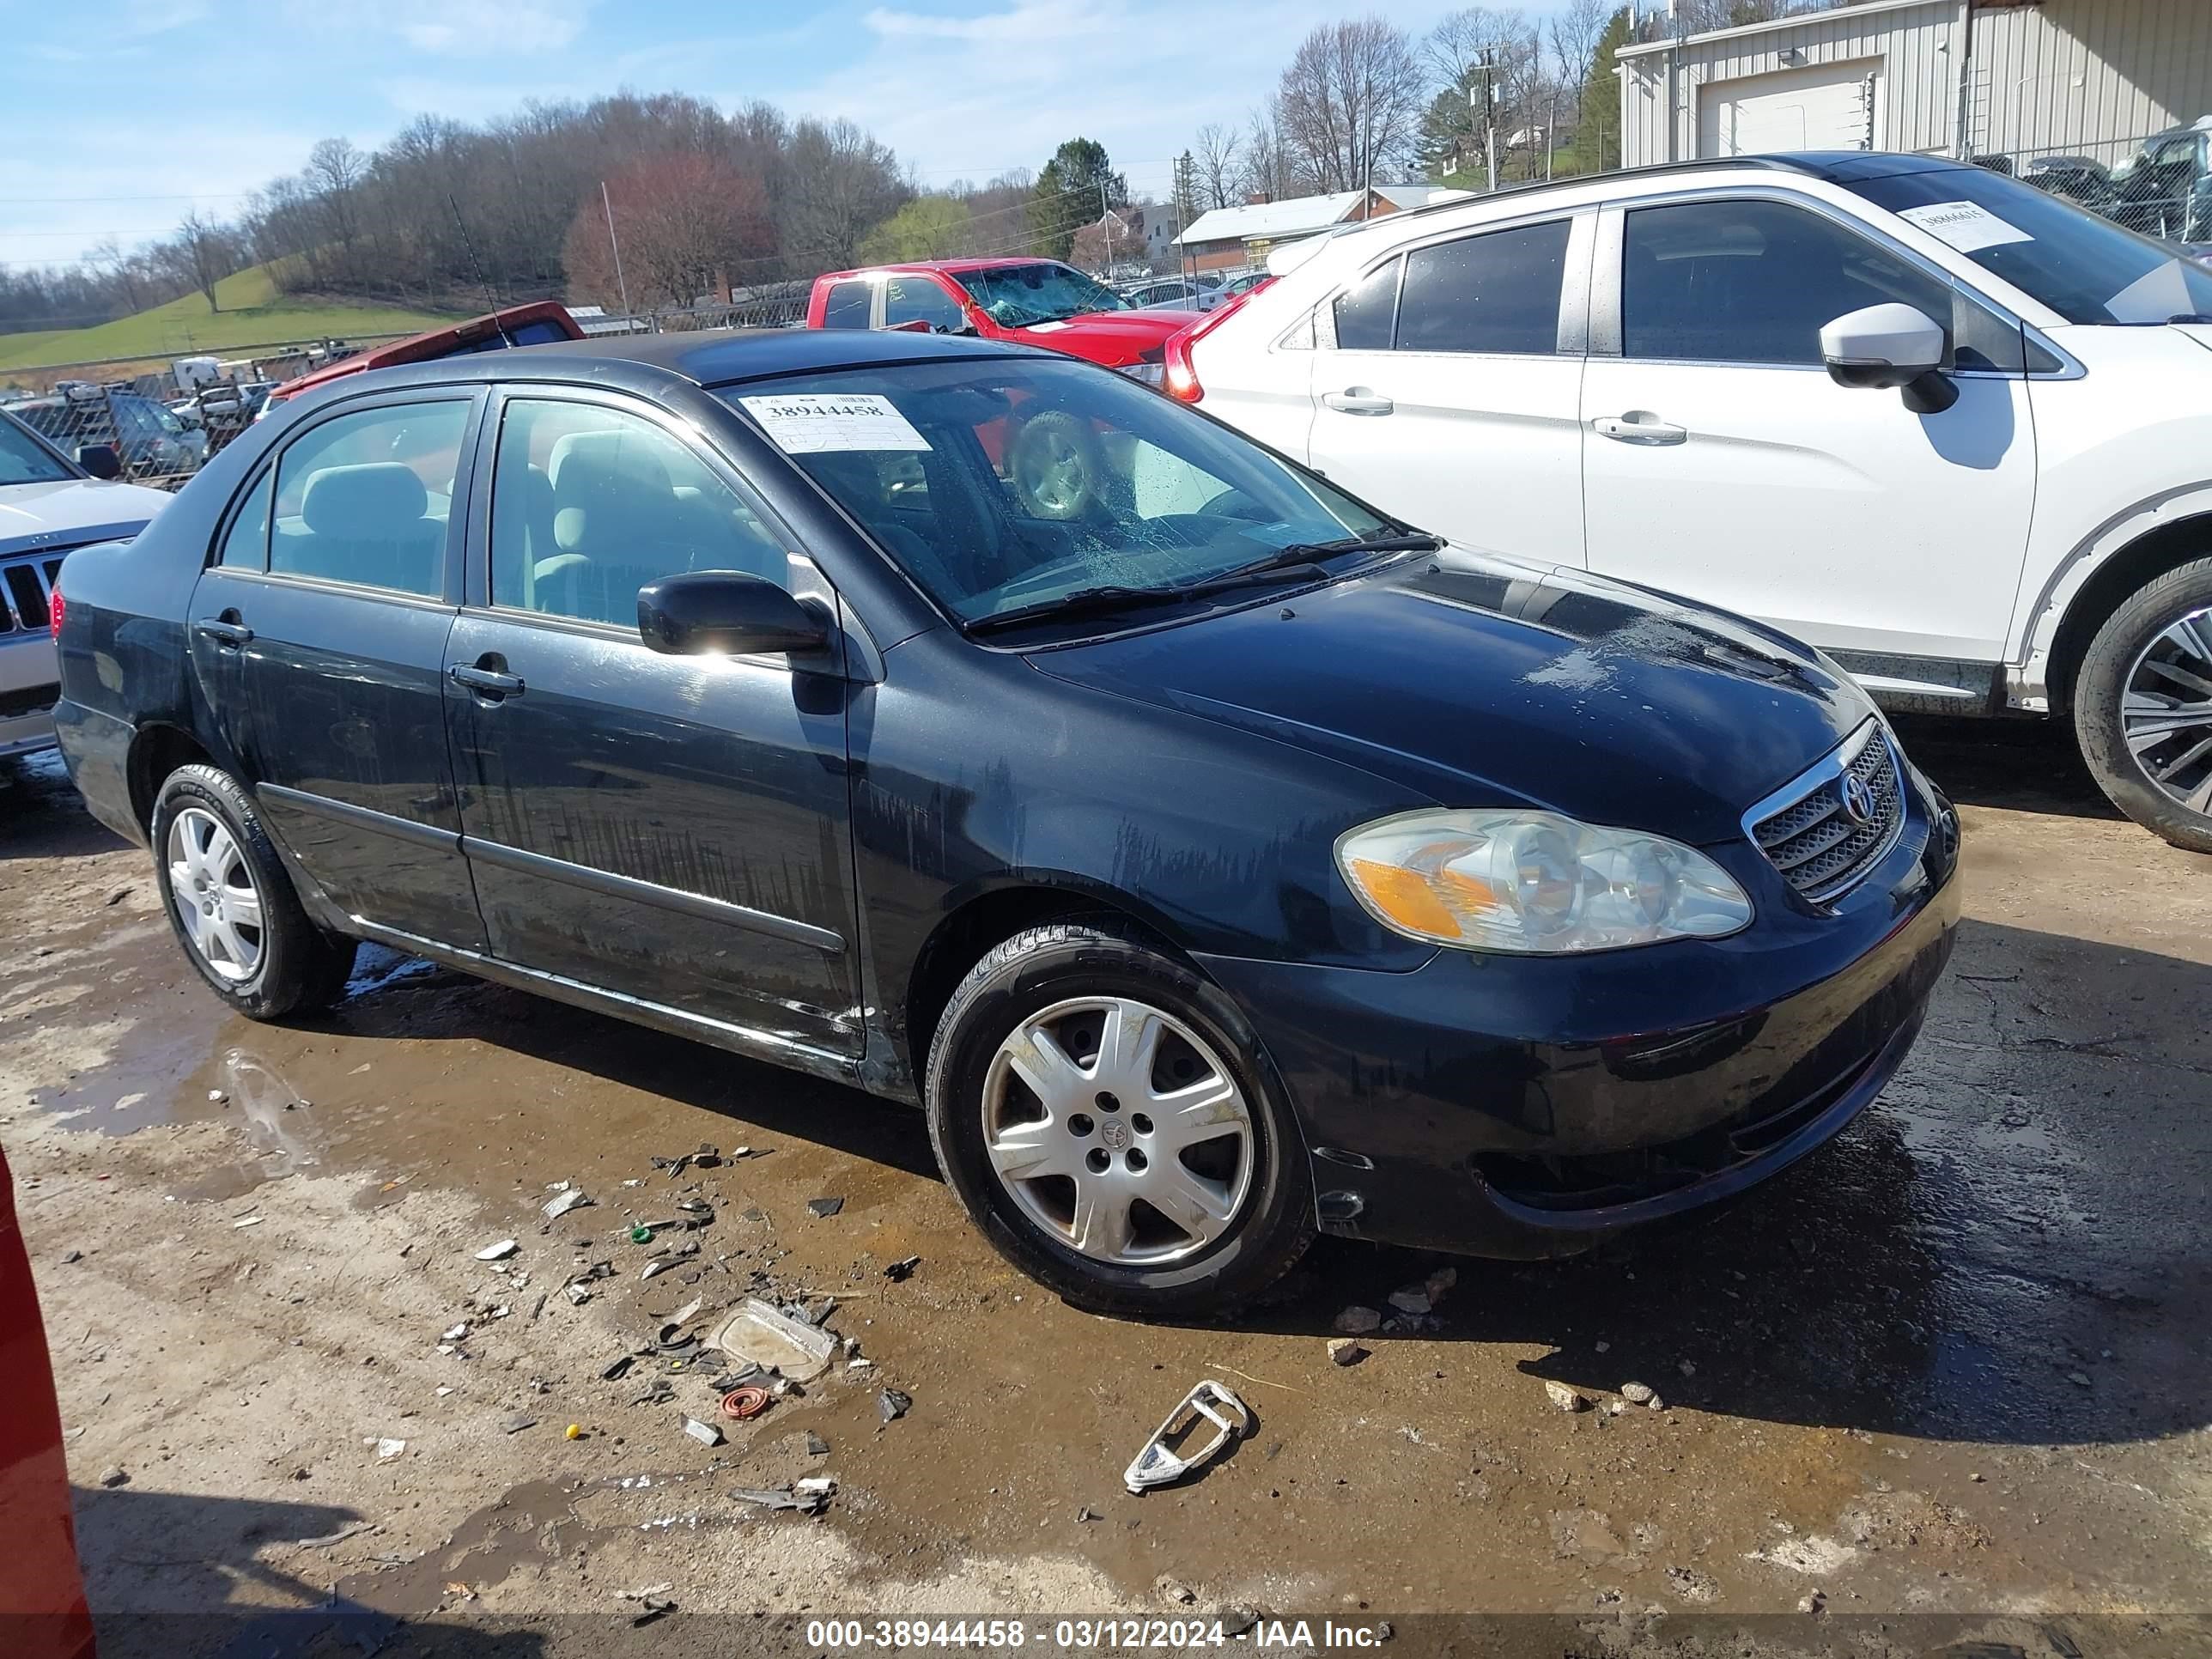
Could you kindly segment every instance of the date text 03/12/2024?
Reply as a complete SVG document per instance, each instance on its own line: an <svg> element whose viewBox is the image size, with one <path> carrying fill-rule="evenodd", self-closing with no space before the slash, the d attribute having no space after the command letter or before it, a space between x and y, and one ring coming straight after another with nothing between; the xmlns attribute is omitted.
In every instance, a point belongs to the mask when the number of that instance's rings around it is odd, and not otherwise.
<svg viewBox="0 0 2212 1659"><path fill-rule="evenodd" d="M1242 1644L1260 1650L1299 1651L1377 1648L1390 1638L1393 1630L1386 1621L1366 1624L1304 1620L1255 1619L1248 1613L1242 1619L1066 1619L1031 1623L1020 1619L960 1620L834 1620L809 1621L805 1632L808 1646L827 1650L1018 1649L1031 1645L1065 1650L1183 1650Z"/></svg>

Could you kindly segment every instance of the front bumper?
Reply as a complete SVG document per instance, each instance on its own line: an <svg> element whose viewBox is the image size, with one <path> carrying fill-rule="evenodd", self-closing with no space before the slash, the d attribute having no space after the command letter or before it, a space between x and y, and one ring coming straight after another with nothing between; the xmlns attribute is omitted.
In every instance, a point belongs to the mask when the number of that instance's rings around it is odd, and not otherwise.
<svg viewBox="0 0 2212 1659"><path fill-rule="evenodd" d="M1877 1096L1905 1060L1949 952L1958 915L1956 818L1917 774L1901 840L1832 914L1785 899L1778 879L1754 893L1761 920L1736 938L1549 960L1443 951L1418 970L1397 974L1219 957L1200 962L1249 1017L1285 1084L1307 1140L1322 1231L1383 1242L1502 1257L1534 1258L1575 1253L1608 1232L1721 1200L1772 1175L1832 1138ZM1759 855L1747 847L1735 871L1753 874Z"/></svg>

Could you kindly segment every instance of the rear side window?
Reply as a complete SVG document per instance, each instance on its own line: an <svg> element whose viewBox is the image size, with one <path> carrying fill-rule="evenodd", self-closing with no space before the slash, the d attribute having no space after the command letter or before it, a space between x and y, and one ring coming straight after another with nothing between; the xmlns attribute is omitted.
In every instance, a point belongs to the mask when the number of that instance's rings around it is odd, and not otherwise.
<svg viewBox="0 0 2212 1659"><path fill-rule="evenodd" d="M556 323L548 319L541 319L523 324L507 331L514 345L520 347L559 342L570 338L569 334Z"/></svg>
<svg viewBox="0 0 2212 1659"><path fill-rule="evenodd" d="M604 406L550 399L514 398L507 404L495 456L491 524L491 598L495 605L635 629L638 589L665 576L694 571L741 571L788 586L789 558L750 507L690 447L642 416Z"/></svg>
<svg viewBox="0 0 2212 1659"><path fill-rule="evenodd" d="M872 286L863 279L834 283L826 299L823 327L836 329L865 329L870 326L872 299Z"/></svg>
<svg viewBox="0 0 2212 1659"><path fill-rule="evenodd" d="M1900 301L1954 327L1952 289L1876 244L1818 213L1773 201L1737 198L1630 210L1626 218L1622 297L1622 346L1627 358L1819 366L1820 328L1839 316L1873 305Z"/></svg>
<svg viewBox="0 0 2212 1659"><path fill-rule="evenodd" d="M218 562L226 568L258 570L265 568L275 471L265 469L239 509L225 535Z"/></svg>
<svg viewBox="0 0 2212 1659"><path fill-rule="evenodd" d="M441 592L443 555L461 444L470 413L469 403L453 399L383 406L337 417L310 428L284 451L277 464L269 567L270 570L430 597Z"/></svg>
<svg viewBox="0 0 2212 1659"><path fill-rule="evenodd" d="M1397 308L1402 259L1393 259L1340 296L1334 304L1336 348L1346 350L1389 350Z"/></svg>
<svg viewBox="0 0 2212 1659"><path fill-rule="evenodd" d="M1395 349L1413 351L1552 355L1556 350L1560 301L1570 227L1563 221L1480 234L1414 250L1407 255L1395 335Z"/></svg>

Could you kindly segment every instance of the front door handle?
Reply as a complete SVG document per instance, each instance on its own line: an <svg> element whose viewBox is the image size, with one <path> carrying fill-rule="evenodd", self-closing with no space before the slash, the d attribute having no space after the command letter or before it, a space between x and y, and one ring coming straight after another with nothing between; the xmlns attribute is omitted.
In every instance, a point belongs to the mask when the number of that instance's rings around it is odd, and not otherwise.
<svg viewBox="0 0 2212 1659"><path fill-rule="evenodd" d="M524 681L518 676L477 666L453 665L447 671L449 678L454 682L489 700L498 701L508 696L520 695L525 690Z"/></svg>
<svg viewBox="0 0 2212 1659"><path fill-rule="evenodd" d="M1599 434L1620 442L1648 447L1679 445L1686 441L1689 433L1686 428L1661 421L1648 411L1632 410L1620 416L1598 417L1591 423Z"/></svg>
<svg viewBox="0 0 2212 1659"><path fill-rule="evenodd" d="M1358 416L1388 416L1395 410L1395 402L1389 397L1377 394L1364 387L1354 386L1325 395L1322 401L1331 410Z"/></svg>
<svg viewBox="0 0 2212 1659"><path fill-rule="evenodd" d="M201 619L194 623L194 631L200 635L213 640L219 648L237 649L252 641L254 637L253 631L235 619L235 614L232 613L223 617Z"/></svg>

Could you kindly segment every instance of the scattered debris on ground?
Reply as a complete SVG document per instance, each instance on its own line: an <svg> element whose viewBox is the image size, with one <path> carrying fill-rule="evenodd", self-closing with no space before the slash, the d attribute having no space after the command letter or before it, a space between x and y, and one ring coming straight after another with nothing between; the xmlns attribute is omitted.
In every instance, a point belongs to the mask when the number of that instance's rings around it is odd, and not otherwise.
<svg viewBox="0 0 2212 1659"><path fill-rule="evenodd" d="M1136 1494L1175 1482L1215 1460L1252 1426L1251 1413L1241 1400L1224 1383L1207 1378L1194 1387L1140 1449L1123 1474L1127 1490ZM1215 1431L1212 1437L1195 1444L1189 1439L1200 1422L1212 1424ZM1176 1441L1185 1448L1179 1452L1169 1449Z"/></svg>

